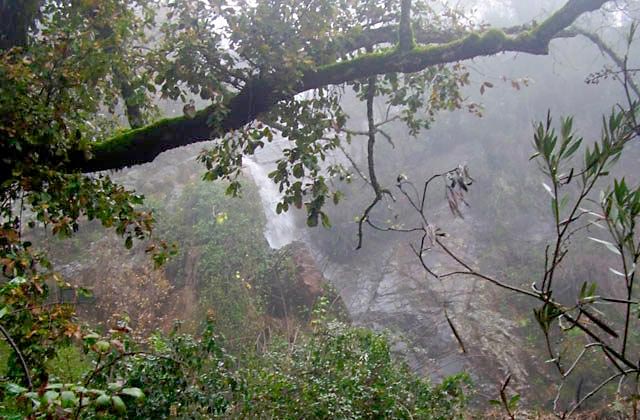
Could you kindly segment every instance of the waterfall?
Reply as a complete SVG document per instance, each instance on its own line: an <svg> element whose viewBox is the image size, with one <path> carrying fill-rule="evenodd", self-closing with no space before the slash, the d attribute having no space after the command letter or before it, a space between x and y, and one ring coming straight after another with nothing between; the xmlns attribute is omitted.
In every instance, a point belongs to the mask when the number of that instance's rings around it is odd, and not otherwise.
<svg viewBox="0 0 640 420"><path fill-rule="evenodd" d="M469 296L473 296L476 285L470 282L457 282L444 285L438 282L425 282L423 268L416 263L414 254L405 252L406 244L402 242L367 243L367 251L353 254L345 261L326 255L313 238L317 231L307 230L298 224L293 211L277 215L275 208L281 197L278 186L267 175L276 167L275 161L283 155L282 149L287 147L287 139L277 138L252 156L243 156L243 167L257 185L266 222L264 234L271 248L278 249L299 240L310 253L323 276L339 293L354 324L389 333L394 352L401 354L412 368L424 375L428 375L435 381L441 380L444 376L465 370L469 366L465 355L459 354L459 348L442 313L441 296L450 297L449 311L455 318L469 320L466 310ZM489 311L484 311L481 320L501 326ZM355 224L351 224L351 231L342 231L355 236ZM467 333L470 329L458 324L458 330ZM504 345L506 339L500 335L496 341Z"/></svg>
<svg viewBox="0 0 640 420"><path fill-rule="evenodd" d="M243 162L258 188L262 203L263 210L266 218L266 226L264 235L272 249L279 249L292 242L297 239L297 230L293 214L289 212L277 214L275 210L276 206L280 199L281 195L276 184L268 177L269 170L267 163L260 163L252 158L244 157Z"/></svg>

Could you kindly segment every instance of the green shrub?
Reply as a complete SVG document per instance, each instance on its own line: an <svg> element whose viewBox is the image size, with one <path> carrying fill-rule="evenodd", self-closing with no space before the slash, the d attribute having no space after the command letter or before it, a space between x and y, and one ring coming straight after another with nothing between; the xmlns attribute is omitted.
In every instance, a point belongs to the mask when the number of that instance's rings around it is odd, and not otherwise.
<svg viewBox="0 0 640 420"><path fill-rule="evenodd" d="M427 381L418 377L405 366L393 360L386 338L369 330L353 327L337 322L331 322L320 326L314 334L294 344L281 342L265 355L240 371L246 388L240 404L237 408L240 417L281 418L350 418L400 418L449 419L459 417L465 404L464 386L467 382L466 376L462 375L449 378L440 385L434 387Z"/></svg>

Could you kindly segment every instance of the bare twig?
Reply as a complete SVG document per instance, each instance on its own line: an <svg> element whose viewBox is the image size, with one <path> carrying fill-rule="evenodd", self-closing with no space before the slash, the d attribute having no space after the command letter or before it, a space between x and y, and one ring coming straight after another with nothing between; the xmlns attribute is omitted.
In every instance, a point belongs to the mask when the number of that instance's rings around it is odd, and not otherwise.
<svg viewBox="0 0 640 420"><path fill-rule="evenodd" d="M591 391L585 395L582 399L581 398L567 414L566 412L566 418L570 418L573 414L583 403L596 394L603 388L608 384L613 381L622 376L625 376L638 371L637 369L629 369L611 376L602 382Z"/></svg>
<svg viewBox="0 0 640 420"><path fill-rule="evenodd" d="M506 391L511 379L512 375L508 374L502 383L499 392L502 405L508 415L510 419L515 420L515 414L511 410L509 402L507 398Z"/></svg>

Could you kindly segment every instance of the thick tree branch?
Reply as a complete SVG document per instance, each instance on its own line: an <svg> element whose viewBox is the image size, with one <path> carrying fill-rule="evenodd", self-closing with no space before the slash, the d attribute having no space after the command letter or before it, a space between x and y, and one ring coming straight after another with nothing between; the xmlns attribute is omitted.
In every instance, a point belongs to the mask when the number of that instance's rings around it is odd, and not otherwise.
<svg viewBox="0 0 640 420"><path fill-rule="evenodd" d="M0 50L7 50L14 47L23 47L27 45L29 28L33 26L39 12L41 0L24 0L20 1L10 0L0 0L0 17L4 23L0 27Z"/></svg>
<svg viewBox="0 0 640 420"><path fill-rule="evenodd" d="M394 45L398 40L399 27L395 25L389 25L361 31L354 35L346 36L336 39L334 46L337 50L344 54L384 44ZM440 44L450 42L463 36L468 35L468 32L457 30L444 30L431 28L427 29L413 26L413 29L415 42L422 44ZM518 32L522 32L521 28Z"/></svg>
<svg viewBox="0 0 640 420"><path fill-rule="evenodd" d="M398 41L398 49L401 51L409 51L415 46L415 42L413 36L411 20L411 0L401 0L401 13L399 26Z"/></svg>
<svg viewBox="0 0 640 420"><path fill-rule="evenodd" d="M584 13L598 9L609 0L569 0L564 6L537 27L511 36L502 31L493 29L480 34L471 34L457 40L440 45L415 47L408 51L390 49L361 55L357 57L307 71L296 83L274 79L258 79L249 82L243 90L226 102L223 116L219 105L212 106L201 111L192 119L184 117L164 120L140 129L132 130L94 146L92 158L87 160L81 153L73 157L75 168L87 172L121 168L152 161L158 154L177 147L218 137L232 130L237 129L252 121L260 114L267 111L280 101L306 91L330 85L335 85L376 75L395 72L409 73L419 71L434 65L449 63L510 51L537 54L546 54L551 40ZM222 116L219 122L210 121L211 116Z"/></svg>
<svg viewBox="0 0 640 420"><path fill-rule="evenodd" d="M374 75L368 79L367 102L366 100L367 108L368 134L367 153L367 159L370 182L378 199L382 198L383 191L377 179L377 176L375 170L375 154L376 126L374 118L374 113L373 106L375 97L376 83L376 77Z"/></svg>
<svg viewBox="0 0 640 420"><path fill-rule="evenodd" d="M395 25L389 25L380 27L373 28L336 38L332 46L342 54L352 53L359 50L387 44L391 46L398 42L399 27ZM457 29L448 28L444 29L430 27L426 28L420 26L412 25L411 29L415 43L424 45L435 44L445 44L470 35L472 31L457 28ZM502 31L508 35L515 35L529 31L535 28L537 24L533 23L503 28ZM569 31L560 31L554 38L576 37L577 33Z"/></svg>

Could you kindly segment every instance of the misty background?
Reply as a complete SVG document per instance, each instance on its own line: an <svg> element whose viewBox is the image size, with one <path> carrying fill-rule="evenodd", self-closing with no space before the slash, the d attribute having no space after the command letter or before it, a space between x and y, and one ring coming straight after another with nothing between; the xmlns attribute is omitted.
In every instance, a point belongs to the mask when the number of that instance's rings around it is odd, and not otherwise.
<svg viewBox="0 0 640 420"><path fill-rule="evenodd" d="M265 334L264 308L271 320L287 330L289 314L313 300L318 287L328 284L351 322L390 334L395 352L417 371L436 380L460 371L471 372L479 398L493 397L496 384L509 372L529 403L548 402L555 392L546 385L552 370L538 355L542 339L532 314L533 302L469 277L452 277L442 281L427 275L409 248L418 239L410 234L379 232L365 226L363 248L357 251L357 219L375 196L371 188L354 173L350 183L333 180L334 187L344 192L345 198L338 206L328 205L332 228L307 228L302 210L275 215L279 192L268 176L286 140L278 139L252 157L245 158L244 195L236 200L223 196L224 185L212 185L201 180L204 168L194 159L206 143L164 153L155 162L119 172L113 177L147 196L147 204L158 212L158 233L179 242L180 253L159 273L146 266L143 248L134 249L134 256L113 246L116 240L88 227L72 244L61 249L53 239L50 248L65 265L62 272L95 290L95 300L81 308L85 316L103 323L112 312L127 312L137 330L152 329L159 319L164 328L170 328L174 317L196 325L209 310L218 313L219 328L240 348ZM413 138L402 124L393 123L386 128L393 143L379 137L376 146L376 168L381 185L392 189L400 173L418 187L429 177L466 163L474 180L459 219L449 211L441 182L431 188L427 213L433 223L451 236L446 240L465 260L513 285L529 287L543 270L545 244L554 237L549 197L542 184L544 177L532 157L533 126L550 112L557 124L562 116L574 116L574 127L587 144L599 138L603 117L625 96L620 83L610 78L593 85L585 81L593 74L614 63L590 41L579 36L554 40L547 56L507 53L464 62L473 82L463 90L466 102L482 105L481 117L463 110L438 112L431 127ZM609 268L611 256L585 237L602 235L593 229L574 238L575 251L563 266L560 299L571 299L584 281L595 281L613 297L622 292ZM561 1L455 1L473 20L499 27L515 26L542 19L565 2ZM615 12L606 14L594 13L576 25L596 32L619 53L624 55L624 29L633 15ZM399 196L397 202L387 199L370 215L380 223L411 221L411 210ZM346 90L342 103L350 117L346 126L355 130L366 130L366 107ZM634 184L639 181L640 146L631 143L616 170ZM366 137L356 137L344 150L362 168L366 168ZM607 370L579 373L566 391L571 394L580 380L595 385ZM142 297L131 306L111 299L108 287ZM261 308L253 307L245 297L257 285L267 291ZM463 354L443 314L445 308L461 334L467 351ZM427 256L434 267L451 268L453 261L441 252ZM181 115L183 103L159 102L164 115ZM114 273L110 285L94 283L98 273ZM294 267L278 266L278 255L293 255ZM279 282L288 275L298 278L292 287L283 287ZM637 67L640 56L636 45L628 67ZM382 97L375 100L379 119L385 110ZM328 159L349 164L341 152ZM268 266L261 266L267 255L276 256ZM307 275L290 274L303 267ZM479 90L486 81L493 86Z"/></svg>

